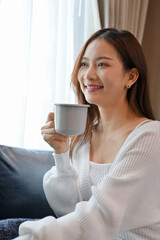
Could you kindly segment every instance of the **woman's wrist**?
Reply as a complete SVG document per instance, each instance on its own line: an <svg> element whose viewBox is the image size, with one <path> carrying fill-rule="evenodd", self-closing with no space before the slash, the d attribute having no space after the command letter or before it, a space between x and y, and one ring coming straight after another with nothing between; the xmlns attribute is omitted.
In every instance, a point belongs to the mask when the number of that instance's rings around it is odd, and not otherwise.
<svg viewBox="0 0 160 240"><path fill-rule="evenodd" d="M65 153L70 149L64 149L58 150L54 149L54 154L58 154L56 155Z"/></svg>

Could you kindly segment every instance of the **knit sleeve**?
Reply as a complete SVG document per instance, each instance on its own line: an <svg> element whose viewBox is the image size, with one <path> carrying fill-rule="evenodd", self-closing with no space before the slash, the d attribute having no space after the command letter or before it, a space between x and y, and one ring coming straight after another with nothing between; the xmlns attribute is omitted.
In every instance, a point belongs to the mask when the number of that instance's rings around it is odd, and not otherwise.
<svg viewBox="0 0 160 240"><path fill-rule="evenodd" d="M92 196L89 201L84 201L77 203L75 211L67 215L56 220L53 218L48 218L41 220L33 225L32 223L25 223L21 225L20 232L21 236L30 233L30 239L34 240L51 239L57 239L56 236L60 236L58 240L64 240L68 239L73 240L85 240L89 239L96 240L113 240L116 235L120 232L155 224L160 222L160 212L159 203L160 190L159 186L160 178L160 162L159 158L160 154L160 124L149 123L142 126L131 134L130 135L123 145L116 158L108 174L104 178L101 183L96 186L92 187ZM16 240L20 240L24 238L19 238ZM151 239L149 237L145 239Z"/></svg>
<svg viewBox="0 0 160 240"><path fill-rule="evenodd" d="M81 200L81 196L77 180L77 173L75 169L73 168L69 158L69 151L65 152L67 153L60 154L56 154L54 155L55 161L55 165L57 165L53 167L44 175L43 182L43 186L46 197L52 209L53 209L55 213L58 217L74 211L76 204Z"/></svg>

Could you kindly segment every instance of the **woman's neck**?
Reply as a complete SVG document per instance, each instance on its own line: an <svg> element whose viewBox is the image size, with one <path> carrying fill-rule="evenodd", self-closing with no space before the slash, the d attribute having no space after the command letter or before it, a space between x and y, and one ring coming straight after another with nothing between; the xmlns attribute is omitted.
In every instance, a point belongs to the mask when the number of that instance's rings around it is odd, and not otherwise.
<svg viewBox="0 0 160 240"><path fill-rule="evenodd" d="M139 120L144 118L145 117L141 117L134 113L129 107L128 102L127 104L123 104L121 107L120 105L114 108L99 108L101 120L101 131L105 133L107 132L107 133L122 129L124 126L128 125L132 122L139 121Z"/></svg>

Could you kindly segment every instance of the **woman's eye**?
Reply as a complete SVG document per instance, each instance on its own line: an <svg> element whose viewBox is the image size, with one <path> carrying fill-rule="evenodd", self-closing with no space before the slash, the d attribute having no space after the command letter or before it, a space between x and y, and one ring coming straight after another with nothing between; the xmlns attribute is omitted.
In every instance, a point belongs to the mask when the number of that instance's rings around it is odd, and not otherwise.
<svg viewBox="0 0 160 240"><path fill-rule="evenodd" d="M102 62L97 65L101 67L108 66L108 64L107 64Z"/></svg>
<svg viewBox="0 0 160 240"><path fill-rule="evenodd" d="M84 62L81 62L80 66L82 67L88 65Z"/></svg>

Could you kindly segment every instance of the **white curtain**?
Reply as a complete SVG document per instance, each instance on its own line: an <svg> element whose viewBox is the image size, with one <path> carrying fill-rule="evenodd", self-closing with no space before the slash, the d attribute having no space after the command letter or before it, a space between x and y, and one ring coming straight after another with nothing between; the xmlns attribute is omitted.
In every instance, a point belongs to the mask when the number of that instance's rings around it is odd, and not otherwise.
<svg viewBox="0 0 160 240"><path fill-rule="evenodd" d="M65 102L72 103L76 101L75 97L70 88L70 79L75 59L86 39L95 31L101 28L98 5L98 0L18 0L1 0L0 3L0 89L0 144L4 144L21 147L48 149L48 145L42 139L40 129L46 119L48 112L52 111L55 102Z"/></svg>

